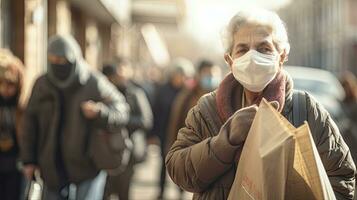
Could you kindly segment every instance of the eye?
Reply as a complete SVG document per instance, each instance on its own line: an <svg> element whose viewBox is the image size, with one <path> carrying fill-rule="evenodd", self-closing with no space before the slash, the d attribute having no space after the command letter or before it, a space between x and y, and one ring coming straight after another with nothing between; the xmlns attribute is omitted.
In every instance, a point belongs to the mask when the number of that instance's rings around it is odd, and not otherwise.
<svg viewBox="0 0 357 200"><path fill-rule="evenodd" d="M262 47L257 50L261 53L263 53L267 54L272 53L272 49L269 47Z"/></svg>
<svg viewBox="0 0 357 200"><path fill-rule="evenodd" d="M236 52L237 55L244 55L248 50L244 48L242 49L238 49Z"/></svg>

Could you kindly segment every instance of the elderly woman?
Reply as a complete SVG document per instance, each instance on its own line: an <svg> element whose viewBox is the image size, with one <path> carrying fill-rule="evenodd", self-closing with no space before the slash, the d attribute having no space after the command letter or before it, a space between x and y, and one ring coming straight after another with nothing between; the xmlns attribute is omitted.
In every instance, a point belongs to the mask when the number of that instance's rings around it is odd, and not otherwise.
<svg viewBox="0 0 357 200"><path fill-rule="evenodd" d="M234 178L241 151L253 119L257 110L257 106L263 97L273 102L274 106L291 122L293 122L293 97L300 97L293 94L293 81L283 69L283 65L287 58L289 51L287 32L282 21L275 13L264 10L249 10L249 12L241 11L232 18L227 30L227 45L225 59L230 68L231 73L226 76L217 90L202 97L194 108L190 110L186 118L185 127L179 130L178 136L171 148L166 158L166 164L168 172L175 183L186 190L194 193L193 199L226 199L230 191ZM337 199L353 199L355 183L355 165L352 160L349 149L342 138L337 127L326 110L307 93L303 93L306 106L300 106L299 109L304 109L306 115L305 119L309 125L317 148L335 193Z"/></svg>

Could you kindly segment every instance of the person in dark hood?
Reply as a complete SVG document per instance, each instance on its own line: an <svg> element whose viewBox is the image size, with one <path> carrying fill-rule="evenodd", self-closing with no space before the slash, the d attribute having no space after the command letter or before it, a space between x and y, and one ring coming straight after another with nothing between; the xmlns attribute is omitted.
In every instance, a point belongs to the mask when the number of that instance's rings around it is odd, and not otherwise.
<svg viewBox="0 0 357 200"><path fill-rule="evenodd" d="M21 155L24 166L23 173L28 179L32 179L35 170L39 170L45 186L44 199L67 199L69 195L76 195L75 199L101 199L103 191L98 191L93 195L89 195L93 188L100 188L104 189L104 185L99 185L100 181L97 177L101 169L95 159L96 150L92 146L94 135L100 130L111 131L124 127L128 120L129 110L123 95L99 73L90 71L88 66L83 58L78 44L72 36L54 36L49 40L48 51L48 72L36 80L29 102L24 114L23 135L23 142L21 150Z"/></svg>
<svg viewBox="0 0 357 200"><path fill-rule="evenodd" d="M114 65L105 65L103 68L103 73L117 88L125 96L130 108L130 116L129 121L126 127L127 127L133 146L130 160L125 170L119 173L112 173L109 171L106 184L105 193L105 199L109 199L111 195L115 195L119 197L120 200L126 200L130 199L129 196L130 185L134 171L134 164L143 160L146 155L145 149L146 135L147 131L151 129L153 121L153 116L149 101L144 91L133 83L131 78L132 78L133 71L128 61L122 60ZM143 140L140 144L135 138L138 133ZM141 149L144 151L136 151L136 149Z"/></svg>
<svg viewBox="0 0 357 200"><path fill-rule="evenodd" d="M20 199L20 192L22 176L17 167L17 162L19 154L19 126L21 118L22 107L19 103L19 98L21 93L23 74L23 65L19 59L13 56L11 52L5 49L0 49L0 189L1 199L8 200L15 200Z"/></svg>

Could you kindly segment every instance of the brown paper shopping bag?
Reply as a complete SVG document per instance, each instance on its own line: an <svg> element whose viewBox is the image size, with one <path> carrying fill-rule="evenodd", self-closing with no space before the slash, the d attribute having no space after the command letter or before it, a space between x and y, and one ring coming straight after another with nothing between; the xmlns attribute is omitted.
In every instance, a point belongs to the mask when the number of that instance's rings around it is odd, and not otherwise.
<svg viewBox="0 0 357 200"><path fill-rule="evenodd" d="M267 102L263 100L260 105L245 143L239 162L235 179L228 198L230 200L251 200L249 199L262 200L303 199L301 200L315 199L335 199L332 188L330 184L312 138L307 123L297 129L294 127Z"/></svg>

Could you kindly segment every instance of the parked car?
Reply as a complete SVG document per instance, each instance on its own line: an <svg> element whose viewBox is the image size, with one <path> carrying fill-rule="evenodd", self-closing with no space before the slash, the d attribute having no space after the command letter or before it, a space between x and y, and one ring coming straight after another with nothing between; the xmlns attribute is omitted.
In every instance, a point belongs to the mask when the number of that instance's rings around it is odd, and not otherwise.
<svg viewBox="0 0 357 200"><path fill-rule="evenodd" d="M331 115L338 125L344 117L343 111L341 105L341 101L345 98L345 93L343 88L338 79L331 72L321 69L312 68L308 67L292 66L288 66L284 68L291 76L294 82L294 88L300 90L306 91L312 95L316 100L322 104Z"/></svg>

